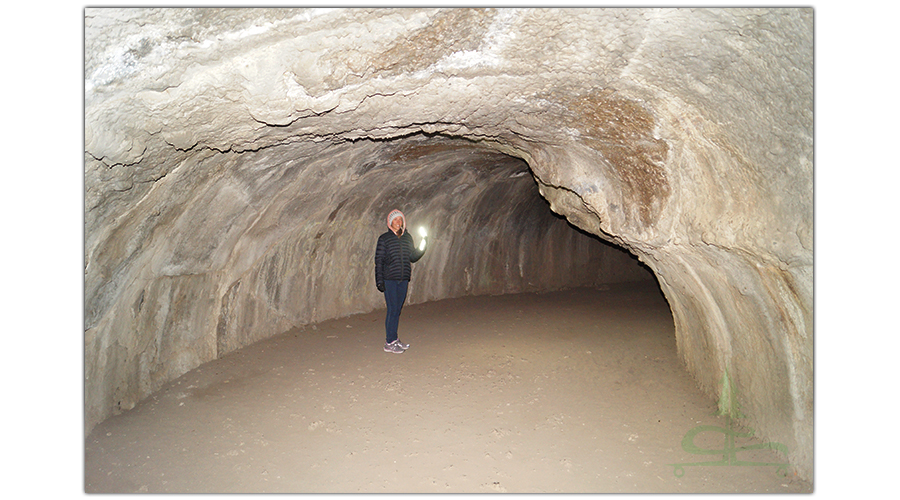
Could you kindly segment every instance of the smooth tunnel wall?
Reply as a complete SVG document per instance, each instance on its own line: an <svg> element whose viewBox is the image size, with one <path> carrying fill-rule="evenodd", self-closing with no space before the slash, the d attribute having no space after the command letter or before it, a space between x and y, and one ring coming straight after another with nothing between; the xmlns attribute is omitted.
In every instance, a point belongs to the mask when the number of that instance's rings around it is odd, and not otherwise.
<svg viewBox="0 0 900 500"><path fill-rule="evenodd" d="M654 279L631 255L577 229L549 210L525 161L459 140L421 136L394 140L276 146L235 155L219 153L198 163L188 162L158 182L140 203L121 215L105 243L89 254L88 269L112 278L96 289L89 289L88 340L95 342L87 352L106 356L88 357L88 377L116 382L97 386L94 421L103 417L102 402L116 410L128 409L168 381L205 362L293 327L384 307L382 295L375 290L373 257L376 238L387 229L386 214L395 207L405 211L411 227L426 226L430 234L427 258L416 264L408 301L414 303L468 295L501 294Z"/></svg>
<svg viewBox="0 0 900 500"><path fill-rule="evenodd" d="M719 401L720 411L755 429L760 438L785 444L800 475L811 480L813 441L813 146L813 9L241 9L85 8L85 431L110 415L129 408L165 382L224 353L299 325L381 307L372 279L372 251L388 210L398 207L432 234L427 258L416 266L409 301L560 288L655 277L671 308L680 358L703 390Z"/></svg>

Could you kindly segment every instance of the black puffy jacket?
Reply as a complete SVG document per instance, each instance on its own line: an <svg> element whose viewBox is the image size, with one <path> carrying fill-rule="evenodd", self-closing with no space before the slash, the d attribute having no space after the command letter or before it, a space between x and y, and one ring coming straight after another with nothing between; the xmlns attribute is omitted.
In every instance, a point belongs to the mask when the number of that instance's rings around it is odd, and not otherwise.
<svg viewBox="0 0 900 500"><path fill-rule="evenodd" d="M384 280L402 280L409 281L411 277L411 263L418 261L426 251L417 249L411 235L405 231L398 237L394 232L389 230L378 237L375 254L375 277L376 285L379 291L384 291Z"/></svg>

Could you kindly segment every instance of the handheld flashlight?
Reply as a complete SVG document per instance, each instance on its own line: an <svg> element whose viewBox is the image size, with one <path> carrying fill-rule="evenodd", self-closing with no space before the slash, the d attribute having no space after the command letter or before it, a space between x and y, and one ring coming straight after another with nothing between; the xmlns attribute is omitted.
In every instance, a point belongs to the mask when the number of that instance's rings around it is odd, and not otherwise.
<svg viewBox="0 0 900 500"><path fill-rule="evenodd" d="M426 242L425 238L427 235L425 228L420 226L418 229L418 231L422 238L422 241L420 242L419 249L420 251L424 251L426 246Z"/></svg>

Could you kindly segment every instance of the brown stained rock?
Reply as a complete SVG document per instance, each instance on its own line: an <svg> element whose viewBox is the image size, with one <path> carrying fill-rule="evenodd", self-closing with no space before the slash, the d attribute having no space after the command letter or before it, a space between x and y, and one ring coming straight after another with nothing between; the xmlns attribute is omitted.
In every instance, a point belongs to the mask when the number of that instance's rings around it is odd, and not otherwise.
<svg viewBox="0 0 900 500"><path fill-rule="evenodd" d="M374 64L376 73L398 74L409 73L424 69L454 52L475 50L480 46L491 20L495 15L495 9L446 9L436 14L428 26L414 31L393 43L389 48L379 55Z"/></svg>
<svg viewBox="0 0 900 500"><path fill-rule="evenodd" d="M630 203L637 205L641 221L645 225L653 224L671 193L664 164L668 150L666 142L654 136L656 121L650 112L639 103L621 96L608 88L572 99L567 105L575 117L574 124L583 128L581 139L591 148L599 152L611 165L628 191L625 196Z"/></svg>

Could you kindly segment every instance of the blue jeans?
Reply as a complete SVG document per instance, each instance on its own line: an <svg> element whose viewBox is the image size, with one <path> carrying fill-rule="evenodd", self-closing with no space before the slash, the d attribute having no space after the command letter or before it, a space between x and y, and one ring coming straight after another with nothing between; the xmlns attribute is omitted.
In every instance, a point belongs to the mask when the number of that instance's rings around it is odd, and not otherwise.
<svg viewBox="0 0 900 500"><path fill-rule="evenodd" d="M399 319L403 305L405 301L408 289L409 281L389 280L385 280L385 289L384 293L387 309L385 322L386 338L386 342L389 343L398 339L398 333Z"/></svg>

